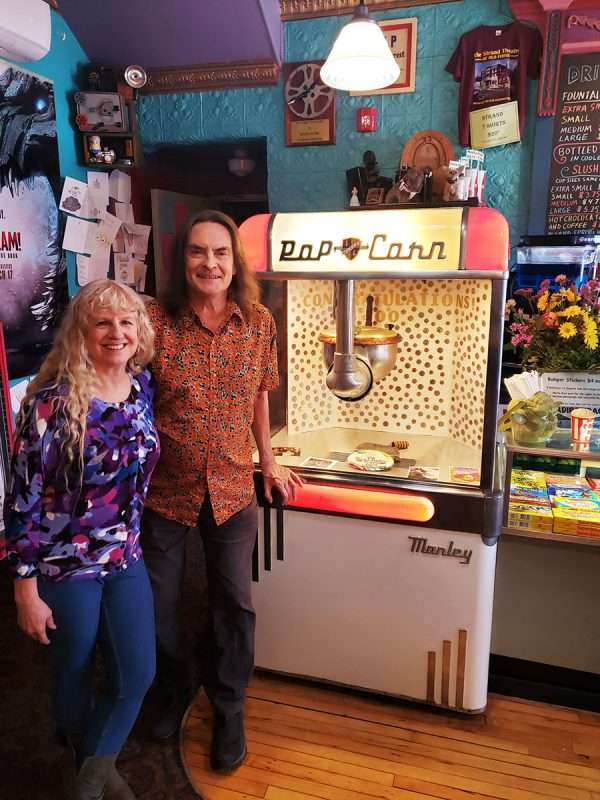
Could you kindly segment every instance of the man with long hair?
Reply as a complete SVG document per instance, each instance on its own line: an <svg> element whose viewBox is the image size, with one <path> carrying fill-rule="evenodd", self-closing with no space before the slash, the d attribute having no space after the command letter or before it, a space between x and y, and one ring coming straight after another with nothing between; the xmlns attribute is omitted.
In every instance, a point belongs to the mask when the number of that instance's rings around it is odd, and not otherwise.
<svg viewBox="0 0 600 800"><path fill-rule="evenodd" d="M156 739L166 739L177 732L191 693L178 642L178 607L184 570L185 545L188 532L197 526L204 546L209 610L209 632L201 681L214 709L211 767L219 771L231 771L241 764L246 754L243 720L244 693L253 667L255 614L251 602L251 559L257 532L257 507L254 493L251 431L257 444L266 497L270 501L275 487L285 503L302 482L299 477L274 461L270 440L268 392L278 385L275 324L271 313L259 303L258 284L246 264L235 222L221 212L206 210L191 217L178 235L173 268L165 295L148 307L157 337L153 370L157 385L155 413L161 440L162 453L148 497L148 507L142 523L144 552L154 591L158 654L159 685L167 691L168 701L152 730Z"/></svg>

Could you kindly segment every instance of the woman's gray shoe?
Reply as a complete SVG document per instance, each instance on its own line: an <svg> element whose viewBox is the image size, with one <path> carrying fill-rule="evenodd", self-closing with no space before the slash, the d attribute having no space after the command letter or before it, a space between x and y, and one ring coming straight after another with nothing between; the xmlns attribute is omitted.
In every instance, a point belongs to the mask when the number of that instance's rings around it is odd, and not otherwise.
<svg viewBox="0 0 600 800"><path fill-rule="evenodd" d="M136 800L135 795L127 782L117 769L115 764L108 777L105 788L104 800Z"/></svg>
<svg viewBox="0 0 600 800"><path fill-rule="evenodd" d="M105 797L105 790L110 777L115 768L116 754L104 756L93 756L85 758L75 777L75 796L76 800L103 800Z"/></svg>

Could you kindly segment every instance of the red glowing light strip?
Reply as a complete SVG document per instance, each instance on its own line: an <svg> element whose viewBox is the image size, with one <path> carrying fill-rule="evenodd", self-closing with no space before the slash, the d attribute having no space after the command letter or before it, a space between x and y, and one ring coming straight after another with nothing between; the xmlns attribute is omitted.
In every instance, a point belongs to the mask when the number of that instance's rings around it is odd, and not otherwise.
<svg viewBox="0 0 600 800"><path fill-rule="evenodd" d="M294 500L288 503L288 507L319 511L325 511L349 514L357 516L390 519L406 522L427 522L434 516L435 507L430 499L418 494L399 491L347 487L307 483L298 489Z"/></svg>

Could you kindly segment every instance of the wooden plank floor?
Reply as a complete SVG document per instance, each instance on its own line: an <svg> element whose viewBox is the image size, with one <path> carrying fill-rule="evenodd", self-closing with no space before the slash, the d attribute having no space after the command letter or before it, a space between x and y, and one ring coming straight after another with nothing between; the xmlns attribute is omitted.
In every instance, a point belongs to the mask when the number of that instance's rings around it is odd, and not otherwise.
<svg viewBox="0 0 600 800"><path fill-rule="evenodd" d="M212 714L205 696L200 692L188 714L182 730L181 756L189 778L197 793L206 800L315 800L359 800L366 797L388 800L475 800L493 798L508 800L538 800L555 797L564 800L600 800L600 714L491 695L485 715L466 717L381 698L334 690L271 676L256 675L249 688L246 710L247 760L232 776L217 776L207 767Z"/></svg>

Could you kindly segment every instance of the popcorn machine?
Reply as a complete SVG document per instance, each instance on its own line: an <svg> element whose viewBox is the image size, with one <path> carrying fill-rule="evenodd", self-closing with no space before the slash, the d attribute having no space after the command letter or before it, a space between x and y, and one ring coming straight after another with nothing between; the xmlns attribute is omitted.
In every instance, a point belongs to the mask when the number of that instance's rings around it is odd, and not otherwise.
<svg viewBox="0 0 600 800"><path fill-rule="evenodd" d="M240 232L249 259L263 285L263 300L276 316L281 388L271 395L272 444L278 460L300 473L307 482L293 503L281 509L264 502L254 564L253 598L257 612L256 665L270 670L405 697L468 712L482 711L486 704L496 549L502 518L502 492L495 475L495 441L509 229L501 214L485 207L433 209L362 209L342 212L259 215L244 222Z"/></svg>

